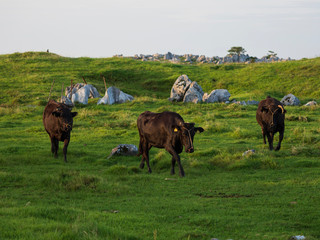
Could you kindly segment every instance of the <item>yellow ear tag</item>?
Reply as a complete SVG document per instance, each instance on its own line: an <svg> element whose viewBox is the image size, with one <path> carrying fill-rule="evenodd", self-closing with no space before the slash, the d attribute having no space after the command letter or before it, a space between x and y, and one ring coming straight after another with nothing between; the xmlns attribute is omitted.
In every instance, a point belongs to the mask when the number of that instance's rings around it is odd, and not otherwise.
<svg viewBox="0 0 320 240"><path fill-rule="evenodd" d="M174 132L178 132L178 129L176 128L174 128Z"/></svg>

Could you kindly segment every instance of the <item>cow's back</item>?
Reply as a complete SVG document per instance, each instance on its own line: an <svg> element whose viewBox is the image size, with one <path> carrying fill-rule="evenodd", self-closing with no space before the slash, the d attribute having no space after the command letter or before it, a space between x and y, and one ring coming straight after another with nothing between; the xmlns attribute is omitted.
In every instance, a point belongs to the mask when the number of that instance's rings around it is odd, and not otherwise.
<svg viewBox="0 0 320 240"><path fill-rule="evenodd" d="M137 124L139 131L143 132L147 131L148 132L160 131L164 128L170 128L173 126L182 126L182 125L184 121L180 115L174 112L169 112L155 113L148 111L145 112L139 115L137 122Z"/></svg>

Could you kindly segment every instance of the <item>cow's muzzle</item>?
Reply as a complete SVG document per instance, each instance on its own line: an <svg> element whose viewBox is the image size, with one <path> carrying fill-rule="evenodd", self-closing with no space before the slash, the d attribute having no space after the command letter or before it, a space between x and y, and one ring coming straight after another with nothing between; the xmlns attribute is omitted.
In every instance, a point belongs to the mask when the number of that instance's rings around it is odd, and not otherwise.
<svg viewBox="0 0 320 240"><path fill-rule="evenodd" d="M72 129L72 125L70 124L65 124L64 127L66 131L71 131Z"/></svg>
<svg viewBox="0 0 320 240"><path fill-rule="evenodd" d="M185 151L188 153L193 153L194 152L194 148L192 147L188 149Z"/></svg>

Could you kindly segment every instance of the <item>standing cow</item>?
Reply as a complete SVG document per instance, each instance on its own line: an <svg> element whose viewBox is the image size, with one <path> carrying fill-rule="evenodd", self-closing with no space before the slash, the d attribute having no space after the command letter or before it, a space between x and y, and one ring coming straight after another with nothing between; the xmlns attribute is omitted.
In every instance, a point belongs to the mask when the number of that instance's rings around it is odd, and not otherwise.
<svg viewBox="0 0 320 240"><path fill-rule="evenodd" d="M64 142L63 152L64 156L64 161L67 162L67 148L70 141L70 133L72 129L73 123L73 119L77 114L77 112L71 112L67 105L63 104L64 103L59 103L51 99L46 106L43 113L43 122L45 129L49 135L51 142L51 151L56 158L59 146L59 141Z"/></svg>
<svg viewBox="0 0 320 240"><path fill-rule="evenodd" d="M205 130L200 127L194 127L195 123L185 123L182 117L178 114L174 112L169 112L155 113L148 111L146 111L139 116L137 120L137 125L140 137L139 150L138 156L142 155L142 159L140 164L140 168L144 168L144 161L148 162L147 163L149 173L152 173L149 163L149 151L151 147L164 148L172 155L172 163L171 174L175 174L174 167L176 162L178 162L180 176L183 177L185 174L181 164L179 155L183 150L184 145L186 153L190 153L194 152L193 141L194 136L197 131L202 132Z"/></svg>
<svg viewBox="0 0 320 240"><path fill-rule="evenodd" d="M273 144L274 134L279 131L279 141L277 146L275 150L278 151L281 146L281 141L283 140L285 125L284 123L286 110L284 108L282 103L274 98L268 97L264 100L260 101L259 105L257 110L256 117L258 123L261 127L263 136L264 144L266 144L266 137L267 135L270 150L273 150Z"/></svg>

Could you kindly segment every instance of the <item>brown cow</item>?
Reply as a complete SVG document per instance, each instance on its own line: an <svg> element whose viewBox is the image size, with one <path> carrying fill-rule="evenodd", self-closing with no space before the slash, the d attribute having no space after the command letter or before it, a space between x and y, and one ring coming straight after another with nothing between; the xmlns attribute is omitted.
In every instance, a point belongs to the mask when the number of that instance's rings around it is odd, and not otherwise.
<svg viewBox="0 0 320 240"><path fill-rule="evenodd" d="M137 123L140 139L138 156L142 154L142 159L140 164L140 168L144 168L144 161L148 162L147 163L149 173L152 173L149 163L149 151L151 147L164 148L172 155L172 165L171 174L175 174L174 167L176 162L178 162L180 176L185 176L184 171L180 161L179 155L182 151L184 145L186 153L190 153L194 152L193 141L194 136L197 131L202 132L205 130L200 127L194 127L195 123L185 123L183 119L179 114L172 112L154 113L147 110L138 117Z"/></svg>
<svg viewBox="0 0 320 240"><path fill-rule="evenodd" d="M73 119L77 114L77 112L71 112L67 105L63 104L64 103L59 103L51 99L46 106L43 113L43 122L45 129L49 135L51 142L51 151L56 158L59 146L59 141L64 142L63 152L64 156L64 161L67 162L67 158L66 156L67 152L67 148L70 141L70 133L72 129L73 123Z"/></svg>
<svg viewBox="0 0 320 240"><path fill-rule="evenodd" d="M267 135L270 150L273 150L273 144L274 134L279 131L279 141L277 146L275 150L277 151L280 149L284 134L285 125L284 123L286 110L284 108L282 103L274 98L268 97L264 100L260 101L256 114L256 119L258 123L261 127L263 136L264 144L266 144L266 137Z"/></svg>

